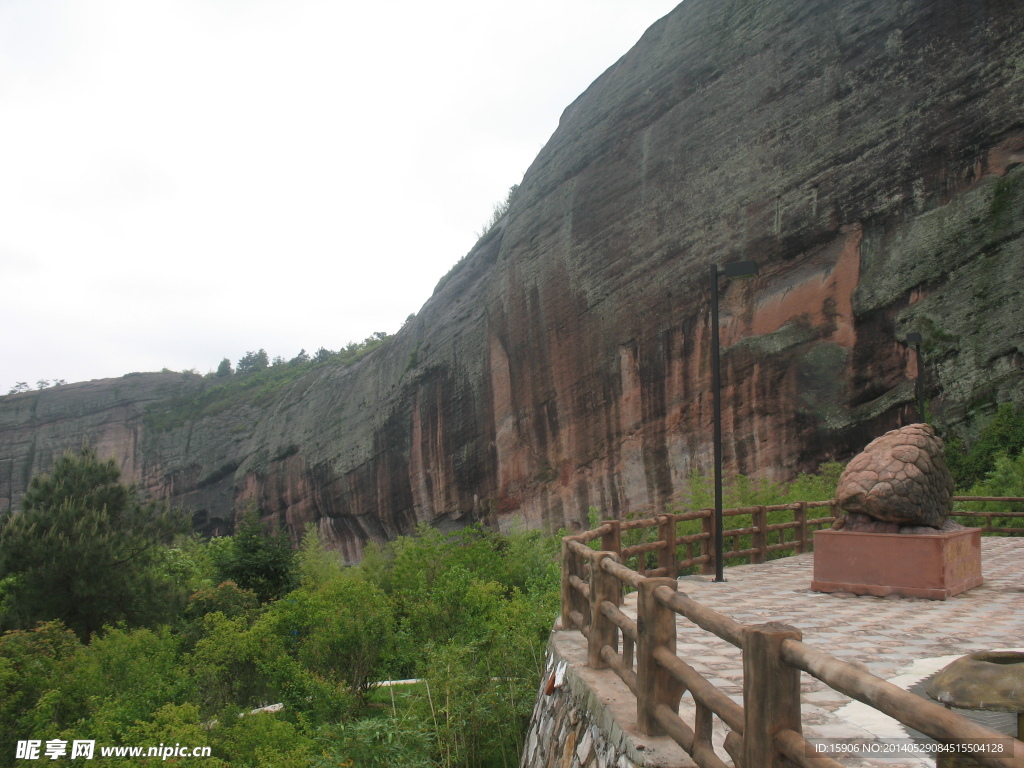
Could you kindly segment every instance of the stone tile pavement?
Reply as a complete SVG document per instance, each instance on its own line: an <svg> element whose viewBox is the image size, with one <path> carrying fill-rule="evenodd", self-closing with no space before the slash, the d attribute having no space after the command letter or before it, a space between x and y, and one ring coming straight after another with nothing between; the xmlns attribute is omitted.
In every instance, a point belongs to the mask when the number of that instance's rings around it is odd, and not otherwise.
<svg viewBox="0 0 1024 768"><path fill-rule="evenodd" d="M883 598L811 592L809 588L813 569L813 554L793 556L763 564L729 567L725 573L726 583L715 583L710 576L681 577L678 588L695 600L746 625L778 620L802 630L804 642L843 660L858 663L877 676L906 688L962 655L977 651L1024 647L1024 538L982 537L983 585L944 601L890 597ZM906 738L906 732L894 720L833 690L805 673L801 673L802 705L806 738ZM742 671L740 650L680 617L678 622L677 651L692 667L742 704ZM892 759L845 758L842 762L852 768L874 766L896 768L934 765L934 761L911 757ZM694 704L687 693L682 703L680 715L692 725ZM720 745L726 731L716 720L717 754L729 759ZM625 611L635 612L635 595L627 596Z"/></svg>

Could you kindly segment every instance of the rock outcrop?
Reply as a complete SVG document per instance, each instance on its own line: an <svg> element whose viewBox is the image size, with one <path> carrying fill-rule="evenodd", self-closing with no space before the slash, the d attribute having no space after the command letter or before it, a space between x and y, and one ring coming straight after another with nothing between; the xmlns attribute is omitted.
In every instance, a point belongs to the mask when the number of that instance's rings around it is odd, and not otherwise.
<svg viewBox="0 0 1024 768"><path fill-rule="evenodd" d="M845 511L867 516L875 520L906 526L923 526L935 529L941 529L952 510L953 480L945 461L945 445L928 424L913 424L889 432L873 441L851 461L840 477L835 497L838 504Z"/></svg>
<svg viewBox="0 0 1024 768"><path fill-rule="evenodd" d="M1024 401L1024 118L1024 18L1015 2L952 3L921 0L826 3L819 0L688 0L659 22L565 111L558 128L523 178L506 216L441 283L433 297L393 340L352 367L322 366L275 386L234 387L187 376L147 375L0 397L0 506L15 506L31 473L49 467L53 454L88 439L119 459L142 488L193 507L206 530L215 530L249 494L295 529L315 520L324 538L355 560L365 542L411 531L419 521L454 527L476 518L502 526L578 527L592 505L606 515L665 505L684 487L690 472L709 468L711 426L708 264L753 258L762 265L759 279L720 285L726 471L786 477L828 458L844 458L885 430L916 420L913 387L918 362L901 340L909 330L922 333L928 403L937 423L969 429L973 415L1006 400Z"/></svg>

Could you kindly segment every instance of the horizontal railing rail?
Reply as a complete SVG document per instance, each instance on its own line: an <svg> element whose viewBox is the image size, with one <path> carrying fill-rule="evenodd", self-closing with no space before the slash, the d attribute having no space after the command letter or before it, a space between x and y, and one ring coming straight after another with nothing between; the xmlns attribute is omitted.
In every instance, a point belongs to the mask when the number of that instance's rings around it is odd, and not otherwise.
<svg viewBox="0 0 1024 768"><path fill-rule="evenodd" d="M679 513L670 513L644 519L604 521L600 527L575 536L582 543L589 543L601 538L601 550L615 552L623 563L636 558L636 572L649 577L676 577L686 569L699 569L701 573L715 573L714 534L714 512L711 508ZM838 519L837 508L832 500L734 508L723 510L723 520L741 519L739 526L723 529L723 540L729 545L723 552L724 563L742 560L759 563L785 552L801 553L811 551L814 532L830 525ZM632 544L623 544L623 539L631 535L642 540ZM655 557L658 564L649 563L649 556ZM679 531L680 524L689 530ZM828 510L823 515L816 510Z"/></svg>
<svg viewBox="0 0 1024 768"><path fill-rule="evenodd" d="M710 509L638 520L602 522L596 529L562 538L562 629L578 629L587 640L587 666L611 670L636 697L638 727L646 735L668 735L703 768L724 768L727 764L711 744L715 716L728 728L723 746L737 768L757 768L790 765L841 768L842 762L817 754L802 734L799 674L804 671L845 695L862 702L939 741L958 744L987 739L1006 747L1002 755L986 754L973 758L986 765L1024 768L1024 744L908 692L856 666L803 643L800 630L783 624L743 625L678 591L677 573L684 567L714 565L709 545L713 532ZM839 517L834 501L730 509L722 517L750 516L751 524L722 531L736 542L747 536L750 546L734 542L731 554L761 562L774 551L809 551L809 534ZM677 615L740 649L743 663L743 705L732 700L676 652ZM992 518L1024 518L1024 511L956 512L954 516L985 518L990 532L1024 533L1024 528L992 525ZM622 533L657 528L657 539L622 547ZM688 690L695 704L693 725L679 717L680 700ZM636 620L621 610L626 587L637 591ZM1024 498L956 497L957 502L1024 502ZM701 532L678 534L677 524L700 520ZM792 511L792 521L768 522L770 513ZM658 566L646 571L647 554L657 552ZM808 510L829 507L829 516L808 517ZM622 561L636 557L636 571ZM779 540L772 544L768 536L774 532ZM701 546L701 555L694 555L694 545ZM682 546L688 556L676 556ZM797 532L787 540L784 531ZM600 550L590 546L600 540Z"/></svg>
<svg viewBox="0 0 1024 768"><path fill-rule="evenodd" d="M969 524L981 528L982 533L1019 534L1024 533L1024 528L1004 525L997 525L993 523L993 518L1013 519L1024 518L1024 497L955 496L953 499L954 503L986 503L991 502L1023 505L1017 510L1004 510L966 511L954 509L951 516ZM984 525L979 523L980 519L985 519Z"/></svg>

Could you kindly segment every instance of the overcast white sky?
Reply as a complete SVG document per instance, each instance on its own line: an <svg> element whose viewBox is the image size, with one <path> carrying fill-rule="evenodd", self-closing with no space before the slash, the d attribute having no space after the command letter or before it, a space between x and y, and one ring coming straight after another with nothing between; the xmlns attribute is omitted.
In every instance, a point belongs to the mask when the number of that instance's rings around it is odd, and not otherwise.
<svg viewBox="0 0 1024 768"><path fill-rule="evenodd" d="M17 382L59 378L72 382L142 371L195 368L202 374L261 346L273 357L341 347L379 330L393 332L428 299L438 279L471 248L497 201L516 183L556 127L561 110L637 41L645 29L676 6L677 0L395 0L357 3L340 0L0 0L0 395Z"/></svg>

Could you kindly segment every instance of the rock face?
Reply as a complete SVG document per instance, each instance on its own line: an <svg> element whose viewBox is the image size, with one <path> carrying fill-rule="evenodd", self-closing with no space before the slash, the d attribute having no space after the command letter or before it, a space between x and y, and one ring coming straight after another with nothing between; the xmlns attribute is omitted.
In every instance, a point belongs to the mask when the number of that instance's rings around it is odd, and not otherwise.
<svg viewBox="0 0 1024 768"><path fill-rule="evenodd" d="M936 424L967 430L1000 401L1024 402L1024 119L1024 15L1011 0L965 3L922 0L827 3L817 0L688 0L659 22L564 112L559 127L526 173L505 217L441 283L432 298L392 341L351 367L321 366L275 387L154 374L0 397L0 507L14 507L32 473L49 467L54 454L90 438L145 490L193 507L206 530L215 530L248 495L296 529L315 521L325 539L356 560L365 542L411 532L419 521L458 527L470 520L572 529L585 523L590 506L609 516L666 505L711 461L709 265L754 258L762 265L758 280L720 283L725 470L786 478L827 458L844 458L884 431L916 420L913 386L918 361L901 341L912 330L923 334L926 392Z"/></svg>
<svg viewBox="0 0 1024 768"><path fill-rule="evenodd" d="M952 509L953 480L945 462L944 444L930 425L912 424L889 432L873 441L851 461L840 477L836 493L836 501L845 511L865 515L876 520L908 526L924 526L941 529Z"/></svg>

